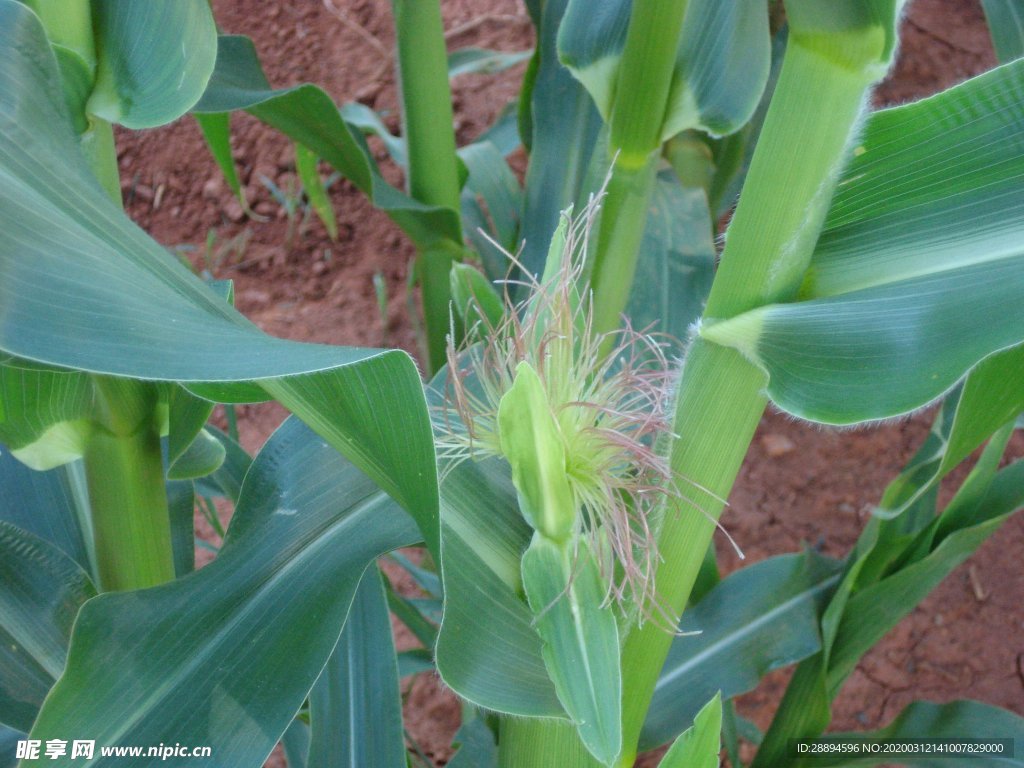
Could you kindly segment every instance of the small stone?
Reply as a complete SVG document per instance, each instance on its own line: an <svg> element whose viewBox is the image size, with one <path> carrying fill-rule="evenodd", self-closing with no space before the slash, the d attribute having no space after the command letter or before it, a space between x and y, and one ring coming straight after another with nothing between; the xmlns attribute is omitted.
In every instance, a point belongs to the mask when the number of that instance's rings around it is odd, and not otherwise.
<svg viewBox="0 0 1024 768"><path fill-rule="evenodd" d="M784 435L774 433L770 433L761 437L761 444L766 453L769 458L778 458L787 454L794 450L796 446L789 438Z"/></svg>
<svg viewBox="0 0 1024 768"><path fill-rule="evenodd" d="M238 200L232 197L224 206L224 213L230 221L237 223L241 222L245 216L244 210Z"/></svg>
<svg viewBox="0 0 1024 768"><path fill-rule="evenodd" d="M223 188L221 178L218 176L209 179L205 182L202 188L202 196L206 199L216 200L221 197Z"/></svg>
<svg viewBox="0 0 1024 768"><path fill-rule="evenodd" d="M311 270L313 274L318 276L323 274L327 271L328 267L326 263L322 261L318 261L313 263Z"/></svg>

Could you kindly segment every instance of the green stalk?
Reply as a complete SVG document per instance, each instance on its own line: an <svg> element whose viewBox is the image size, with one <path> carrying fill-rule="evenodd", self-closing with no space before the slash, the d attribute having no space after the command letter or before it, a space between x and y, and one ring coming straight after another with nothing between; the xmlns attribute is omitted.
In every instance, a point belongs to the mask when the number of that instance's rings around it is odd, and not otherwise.
<svg viewBox="0 0 1024 768"><path fill-rule="evenodd" d="M403 118L403 131L408 149L407 188L413 197L427 204L446 207L456 212L460 211L460 187L444 34L439 0L392 0L396 31ZM445 241L437 247L421 250L418 274L423 292L424 316L430 371L437 370L445 361L445 336L449 329L450 268L461 252L462 244Z"/></svg>
<svg viewBox="0 0 1024 768"><path fill-rule="evenodd" d="M159 431L156 419L157 391L153 384L101 376L94 376L97 425L87 444L84 461L89 494L100 588L107 591L139 589L174 579L170 524L164 480Z"/></svg>
<svg viewBox="0 0 1024 768"><path fill-rule="evenodd" d="M500 737L499 768L599 768L601 764L592 757L581 742L573 725L566 720L542 719L531 719L506 717L501 720Z"/></svg>
<svg viewBox="0 0 1024 768"><path fill-rule="evenodd" d="M686 0L635 0L632 10L616 86L616 97L610 118L609 153L614 160L598 234L597 246L589 276L594 295L594 332L603 333L616 329L629 298L659 159L661 136L687 4Z"/></svg>
<svg viewBox="0 0 1024 768"><path fill-rule="evenodd" d="M791 37L778 84L728 236L727 244L708 302L704 323L730 317L754 307L793 298L807 267L852 132L862 108L885 39L878 26L870 26L837 36L834 49L819 34L805 44L798 32ZM680 616L685 607L719 517L765 405L765 375L737 352L697 337L689 352L681 378L673 429L680 438L672 445L671 464L688 499L667 514L657 541L662 561L654 578L660 603ZM632 766L640 731L672 636L650 622L629 632L623 650L623 679L630 682L623 709L624 751L620 766ZM861 53L859 66L851 66L849 51Z"/></svg>
<svg viewBox="0 0 1024 768"><path fill-rule="evenodd" d="M175 575L157 413L157 391L153 384L98 375L92 377L94 388L94 427L83 455L100 589L110 591L143 588L174 579ZM96 58L90 0L30 0L30 5L39 16L50 40L70 69L61 69L66 78L82 72L81 66L71 66L76 55L86 67L84 75L90 82L95 70ZM120 207L122 203L115 142L111 123L83 113L72 116L79 128L82 153L106 193ZM73 111L85 102L69 104Z"/></svg>

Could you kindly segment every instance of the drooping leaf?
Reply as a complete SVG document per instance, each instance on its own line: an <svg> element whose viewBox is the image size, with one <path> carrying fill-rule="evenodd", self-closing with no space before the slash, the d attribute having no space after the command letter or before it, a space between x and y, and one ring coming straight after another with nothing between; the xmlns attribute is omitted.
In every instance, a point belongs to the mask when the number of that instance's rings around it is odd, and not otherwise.
<svg viewBox="0 0 1024 768"><path fill-rule="evenodd" d="M721 694L718 693L700 709L693 721L693 725L681 734L659 763L660 768L717 768L719 764L719 756L721 740L722 716L722 707Z"/></svg>
<svg viewBox="0 0 1024 768"><path fill-rule="evenodd" d="M171 122L185 113L199 100L213 71L217 48L216 28L209 3L203 0L93 0L92 4L97 56L96 81L86 108L93 115L131 128L148 128Z"/></svg>
<svg viewBox="0 0 1024 768"><path fill-rule="evenodd" d="M879 112L868 123L865 135L842 179L801 294L805 301L761 308L721 323L707 322L702 332L708 338L737 347L769 373L769 395L783 409L806 418L833 423L851 423L905 413L941 395L984 357L1020 344L1024 337L1024 310L1018 300L1024 281L1024 160L1024 62L1014 62L917 104Z"/></svg>
<svg viewBox="0 0 1024 768"><path fill-rule="evenodd" d="M144 591L101 595L83 608L74 629L67 669L48 699L34 727L33 738L58 738L70 731L90 734L100 744L132 743L147 744L186 742L209 745L224 765L259 765L267 756L310 691L336 645L358 583L368 563L385 551L417 540L412 521L365 476L300 423L292 418L273 435L247 475L238 507L219 557L200 571L172 583ZM81 765L106 765L98 751ZM160 765L158 757L132 765ZM25 766L47 764L42 760L26 762Z"/></svg>
<svg viewBox="0 0 1024 768"><path fill-rule="evenodd" d="M200 113L216 113L245 110L306 147L341 173L370 198L374 205L386 213L422 248L445 239L461 242L460 227L457 212L420 203L389 184L382 177L359 129L345 121L328 95L312 84L273 91L262 71L251 40L238 36L221 36L218 41L217 64L206 91L193 111Z"/></svg>
<svg viewBox="0 0 1024 768"><path fill-rule="evenodd" d="M810 553L778 556L742 569L725 579L695 606L687 610L680 625L681 636L675 638L658 681L640 739L641 749L651 749L674 738L694 717L701 706L718 690L727 699L753 689L767 672L804 659L820 649L820 614L839 578L840 563Z"/></svg>
<svg viewBox="0 0 1024 768"><path fill-rule="evenodd" d="M46 695L63 670L72 626L81 605L96 594L92 581L78 565L55 546L4 521L0 521L0 723L25 732L29 730Z"/></svg>
<svg viewBox="0 0 1024 768"><path fill-rule="evenodd" d="M2 725L0 725L0 768L16 768L18 760L16 756L17 752L17 742L27 737L25 734Z"/></svg>
<svg viewBox="0 0 1024 768"><path fill-rule="evenodd" d="M59 92L59 77L39 22L24 5L4 1L0 7L0 101L8 105L0 117L0 220L5 236L0 244L0 351L30 361L129 378L185 382L195 391L221 401L265 399L268 391L312 424L422 520L427 540L437 549L435 465L428 421L416 366L405 353L300 344L266 337L126 218L102 192L83 161Z"/></svg>
<svg viewBox="0 0 1024 768"><path fill-rule="evenodd" d="M559 699L574 722L583 744L603 765L612 766L622 748L622 679L619 655L619 639L615 616L610 605L604 605L606 589L593 556L584 539L577 542L575 552L570 543L558 544L537 532L522 559L523 581L537 631L543 642L543 658Z"/></svg>
<svg viewBox="0 0 1024 768"><path fill-rule="evenodd" d="M701 128L717 135L728 134L738 129L749 119L757 105L768 77L770 58L770 40L766 5L756 0L691 0L686 7L683 33L661 135L663 141L687 128ZM613 109L620 64L633 4L630 0L617 0L596 5L582 0L571 0L559 33L558 50L562 61L588 89L604 119L608 121Z"/></svg>
<svg viewBox="0 0 1024 768"><path fill-rule="evenodd" d="M365 572L356 592L338 644L311 693L309 701L311 739L308 760L308 768L405 768L406 762L397 667L387 604L380 574L372 567Z"/></svg>

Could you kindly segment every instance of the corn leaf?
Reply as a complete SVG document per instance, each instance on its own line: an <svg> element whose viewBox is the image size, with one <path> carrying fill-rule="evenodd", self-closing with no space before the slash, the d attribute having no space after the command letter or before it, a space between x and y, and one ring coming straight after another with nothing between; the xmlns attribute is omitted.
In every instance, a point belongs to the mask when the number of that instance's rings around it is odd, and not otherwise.
<svg viewBox="0 0 1024 768"><path fill-rule="evenodd" d="M473 47L467 47L452 51L448 56L448 75L450 79L465 74L482 74L493 75L512 67L531 58L533 54L532 50L510 52L484 49Z"/></svg>
<svg viewBox="0 0 1024 768"><path fill-rule="evenodd" d="M420 203L387 183L382 177L359 129L344 120L337 107L324 91L310 84L277 90L271 88L261 68L251 39L239 36L221 36L218 41L216 67L205 92L192 111L199 113L222 113L243 109L298 142L339 171L388 215L422 248L444 239L462 242L457 212Z"/></svg>
<svg viewBox="0 0 1024 768"><path fill-rule="evenodd" d="M45 697L64 667L72 625L81 605L96 594L92 581L78 565L54 545L6 522L0 520L0 723L25 732L29 730Z"/></svg>
<svg viewBox="0 0 1024 768"><path fill-rule="evenodd" d="M913 462L891 483L879 505L881 514L888 516L898 516L915 504L992 433L1024 411L1024 389L1019 385L1024 379L1024 345L996 354L980 363L968 376L962 387L947 396L943 409L934 421L930 436Z"/></svg>
<svg viewBox="0 0 1024 768"><path fill-rule="evenodd" d="M357 589L338 644L309 697L310 727L311 738L307 765L312 768L406 768L406 763L397 667L387 604L380 573L372 567L366 571Z"/></svg>
<svg viewBox="0 0 1024 768"><path fill-rule="evenodd" d="M674 176L663 174L656 180L627 311L632 327L637 330L651 329L656 332L668 334L678 340L685 340L694 321L699 317L705 303L714 273L715 255L708 204L703 190L685 189Z"/></svg>
<svg viewBox="0 0 1024 768"><path fill-rule="evenodd" d="M94 558L92 552L92 533L89 521L89 504L83 467L78 461L45 472L32 470L18 460L5 448L0 446L0 512L0 520L7 522L52 544L75 562L95 580Z"/></svg>
<svg viewBox="0 0 1024 768"><path fill-rule="evenodd" d="M295 146L295 156L296 170L310 204L323 224L332 240L337 240L338 232L337 222L333 207L324 184L319 175L317 156L298 142Z"/></svg>
<svg viewBox="0 0 1024 768"><path fill-rule="evenodd" d="M232 525L218 557L203 569L175 582L140 592L104 594L86 604L75 623L66 670L48 698L33 729L33 739L61 738L68 732L87 733L100 744L182 742L210 745L223 765L258 765L266 758L309 693L335 647L364 570L380 553L414 542L418 536L412 521L373 482L293 418L274 434L249 471ZM97 751L83 766L108 764ZM45 759L23 765L46 765Z"/></svg>
<svg viewBox="0 0 1024 768"><path fill-rule="evenodd" d="M6 233L0 246L0 351L29 361L131 378L187 382L193 391L225 401L265 399L268 391L298 413L419 517L430 545L437 549L436 482L432 441L418 373L412 360L404 353L294 343L265 336L133 224L105 196L84 163L65 112L56 67L39 22L22 4L4 1L0 6L0 101L10 106L0 116L0 224Z"/></svg>
<svg viewBox="0 0 1024 768"><path fill-rule="evenodd" d="M458 152L468 171L468 177L461 193L461 207L467 238L481 258L487 275L493 280L505 279L512 267L506 253L513 254L517 251L517 236L521 223L523 192L516 178L498 149L488 141L472 143Z"/></svg>
<svg viewBox="0 0 1024 768"><path fill-rule="evenodd" d="M674 738L717 690L727 699L753 689L767 672L804 659L821 649L820 614L839 578L839 564L809 552L801 555L784 555L744 568L723 580L702 601L684 613L679 637L675 638L658 681L641 736L640 749L652 749Z"/></svg>
<svg viewBox="0 0 1024 768"><path fill-rule="evenodd" d="M1024 56L1024 5L1018 0L982 0L982 5L988 24L997 56L1000 62L1005 63Z"/></svg>
<svg viewBox="0 0 1024 768"><path fill-rule="evenodd" d="M739 349L769 374L768 394L783 409L809 420L845 424L908 413L942 394L982 359L1024 341L1024 247L1024 61L1000 68L923 102L879 113L870 120L862 144L843 177L801 294L806 301L763 307L723 322L706 322L702 335Z"/></svg>
<svg viewBox="0 0 1024 768"><path fill-rule="evenodd" d="M622 747L622 680L619 656L619 640L615 616L610 605L604 605L606 590L593 555L584 540L577 541L575 548L569 543L556 543L537 532L522 559L522 577L537 631L543 642L542 656L560 700L575 724L581 740L593 756L606 766L613 765Z"/></svg>
<svg viewBox="0 0 1024 768"><path fill-rule="evenodd" d="M717 768L719 764L719 755L721 742L722 716L722 707L721 694L717 693L701 709L693 720L693 725L681 734L659 763L659 768Z"/></svg>
<svg viewBox="0 0 1024 768"><path fill-rule="evenodd" d="M19 731L0 725L0 767L5 768L16 768L18 760L16 756L17 744L18 741L26 738L25 734Z"/></svg>
<svg viewBox="0 0 1024 768"><path fill-rule="evenodd" d="M586 90L559 61L556 45L559 28L569 0L548 0L530 11L537 29L537 48L524 87L520 109L520 126L523 142L530 150L530 160L526 175L525 194L519 241L524 244L520 259L526 271L534 275L542 275L551 239L558 225L561 211L587 196L586 178L595 143L601 126L601 118Z"/></svg>
<svg viewBox="0 0 1024 768"><path fill-rule="evenodd" d="M766 5L758 0L690 0L686 8L682 39L675 67L670 95L661 133L663 141L687 128L701 128L717 136L737 131L752 115L767 81L770 62L770 40ZM632 6L631 0L619 0L598 4L581 0L570 0L558 37L558 51L562 61L589 91L605 121L609 120L614 105L616 84Z"/></svg>
<svg viewBox="0 0 1024 768"><path fill-rule="evenodd" d="M443 681L465 699L485 709L508 714L565 718L564 712L543 663L540 639L532 625L532 615L521 594L520 559L533 533L519 512L508 465L496 459L481 462L467 461L443 469L441 527L445 608L436 648L437 669Z"/></svg>
<svg viewBox="0 0 1024 768"><path fill-rule="evenodd" d="M217 33L209 3L204 0L93 0L92 5L97 54L96 80L86 108L89 113L130 128L148 128L171 122L185 113L199 100L213 71L217 48Z"/></svg>
<svg viewBox="0 0 1024 768"><path fill-rule="evenodd" d="M498 749L495 743L495 736L479 712L474 712L474 716L468 721L464 717L461 725L453 740L453 744L458 750L448 763L448 768L498 768Z"/></svg>
<svg viewBox="0 0 1024 768"><path fill-rule="evenodd" d="M1024 719L1009 711L974 701L963 700L940 704L925 702L912 702L887 727L871 732L830 733L828 737L829 742L848 741L882 742L909 739L947 739L952 736L976 740L1011 739L1013 743L1013 750L1006 749L1003 755L981 758L976 754L939 753L917 755L910 753L901 753L898 757L899 764L915 768L976 768L981 764L995 768L1019 768L1024 765ZM881 756L875 759L854 759L834 754L824 753L792 763L794 768L843 768L847 766L866 767L891 764L895 755Z"/></svg>

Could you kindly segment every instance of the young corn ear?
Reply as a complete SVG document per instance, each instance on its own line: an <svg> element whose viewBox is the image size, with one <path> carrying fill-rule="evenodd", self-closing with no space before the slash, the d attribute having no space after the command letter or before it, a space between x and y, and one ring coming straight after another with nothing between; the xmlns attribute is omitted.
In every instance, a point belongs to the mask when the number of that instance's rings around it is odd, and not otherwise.
<svg viewBox="0 0 1024 768"><path fill-rule="evenodd" d="M449 382L438 441L443 461L500 456L509 461L524 517L538 533L556 542L588 540L607 588L606 600L628 605L658 606L651 579L658 558L653 521L665 498L680 494L658 438L667 433L673 373L666 354L667 341L629 328L605 334L594 333L589 288L581 279L582 264L599 205L595 197L575 219L566 213L555 237L544 279L527 283L528 296L516 306L506 300L505 318L493 324L484 312L469 313L483 326L466 335L483 341L460 349L448 344ZM662 616L674 628L674 616Z"/></svg>

